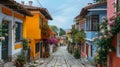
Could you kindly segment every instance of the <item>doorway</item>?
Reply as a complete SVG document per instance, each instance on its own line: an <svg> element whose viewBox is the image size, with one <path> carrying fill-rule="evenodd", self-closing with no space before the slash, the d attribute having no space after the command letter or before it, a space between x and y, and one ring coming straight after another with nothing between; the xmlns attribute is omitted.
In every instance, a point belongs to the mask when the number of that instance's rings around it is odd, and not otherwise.
<svg viewBox="0 0 120 67"><path fill-rule="evenodd" d="M42 58L42 46L43 46L41 41L40 44L40 58Z"/></svg>
<svg viewBox="0 0 120 67"><path fill-rule="evenodd" d="M6 63L8 60L8 48L9 36L9 21L4 20L2 23L2 36L6 38L4 39L6 40L2 41L2 58Z"/></svg>

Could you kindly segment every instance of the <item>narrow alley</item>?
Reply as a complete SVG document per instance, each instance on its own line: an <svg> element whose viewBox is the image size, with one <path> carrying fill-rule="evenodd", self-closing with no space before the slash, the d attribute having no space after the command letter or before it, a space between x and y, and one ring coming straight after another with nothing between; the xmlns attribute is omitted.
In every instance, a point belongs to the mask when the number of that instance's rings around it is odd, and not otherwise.
<svg viewBox="0 0 120 67"><path fill-rule="evenodd" d="M0 67L120 67L120 0L0 0Z"/></svg>
<svg viewBox="0 0 120 67"><path fill-rule="evenodd" d="M61 46L63 47L58 47L58 50L54 53L53 53L49 59L50 60L46 59L42 65L38 66L39 67L85 67L80 63L80 59L76 60L73 56L69 54L66 48L68 47L65 46Z"/></svg>

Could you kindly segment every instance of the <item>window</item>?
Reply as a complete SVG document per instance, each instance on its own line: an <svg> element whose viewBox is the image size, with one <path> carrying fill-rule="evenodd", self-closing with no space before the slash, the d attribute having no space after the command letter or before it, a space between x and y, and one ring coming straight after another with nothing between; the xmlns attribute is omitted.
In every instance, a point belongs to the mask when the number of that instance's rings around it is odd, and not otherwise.
<svg viewBox="0 0 120 67"><path fill-rule="evenodd" d="M117 0L117 5L116 9L117 7L117 12L119 12L120 10L120 0Z"/></svg>
<svg viewBox="0 0 120 67"><path fill-rule="evenodd" d="M120 33L118 33L117 38L117 56L120 57Z"/></svg>
<svg viewBox="0 0 120 67"><path fill-rule="evenodd" d="M22 23L16 22L16 27L15 38L16 42L17 42L21 41L22 37Z"/></svg>
<svg viewBox="0 0 120 67"><path fill-rule="evenodd" d="M91 26L91 31L98 31L98 30L99 26L98 28L99 20L99 16L97 15L92 15L92 19Z"/></svg>
<svg viewBox="0 0 120 67"><path fill-rule="evenodd" d="M89 23L90 18L89 20L90 17L87 17L86 22L86 30L89 31L90 29L90 24L89 26L90 21Z"/></svg>
<svg viewBox="0 0 120 67"><path fill-rule="evenodd" d="M40 48L40 43L36 43L36 53L39 52Z"/></svg>

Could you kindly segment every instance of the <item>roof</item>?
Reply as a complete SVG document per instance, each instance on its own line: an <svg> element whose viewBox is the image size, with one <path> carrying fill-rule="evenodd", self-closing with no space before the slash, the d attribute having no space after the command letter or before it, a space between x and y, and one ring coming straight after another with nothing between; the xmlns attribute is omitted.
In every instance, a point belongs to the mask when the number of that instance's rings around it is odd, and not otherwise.
<svg viewBox="0 0 120 67"><path fill-rule="evenodd" d="M13 9L13 10L25 15L29 16L33 16L24 6L20 4L13 0L0 0L0 4L4 5L5 6L11 8L9 9Z"/></svg>
<svg viewBox="0 0 120 67"><path fill-rule="evenodd" d="M107 2L100 2L98 3L89 5L83 8L82 9L80 13L81 14L76 17L82 16L80 17L84 17L88 11L88 9L90 9L96 6L100 6L104 4L107 4Z"/></svg>
<svg viewBox="0 0 120 67"><path fill-rule="evenodd" d="M49 26L48 31L49 33L53 35L58 34L56 32L52 31L50 27Z"/></svg>
<svg viewBox="0 0 120 67"><path fill-rule="evenodd" d="M53 20L50 14L46 8L37 7L33 6L24 5L26 9L27 7L28 10L35 11L40 11L45 17L46 18L50 20Z"/></svg>
<svg viewBox="0 0 120 67"><path fill-rule="evenodd" d="M66 32L68 33L66 34L69 34L73 32L70 30Z"/></svg>

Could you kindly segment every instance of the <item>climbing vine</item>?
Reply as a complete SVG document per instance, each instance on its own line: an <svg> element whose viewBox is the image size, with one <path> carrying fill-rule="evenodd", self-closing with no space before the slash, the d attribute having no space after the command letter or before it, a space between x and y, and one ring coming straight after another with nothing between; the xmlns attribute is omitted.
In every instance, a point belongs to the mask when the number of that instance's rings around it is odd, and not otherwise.
<svg viewBox="0 0 120 67"><path fill-rule="evenodd" d="M120 30L120 16L118 16L118 17L113 19L108 22L109 21L105 18L103 18L103 20L100 26L100 36L94 40L98 43L97 44L98 48L97 53L95 57L95 61L99 63L102 63L103 66L106 66L107 56L109 52L115 51L115 49L111 43L114 36L117 35L118 32L119 34Z"/></svg>

